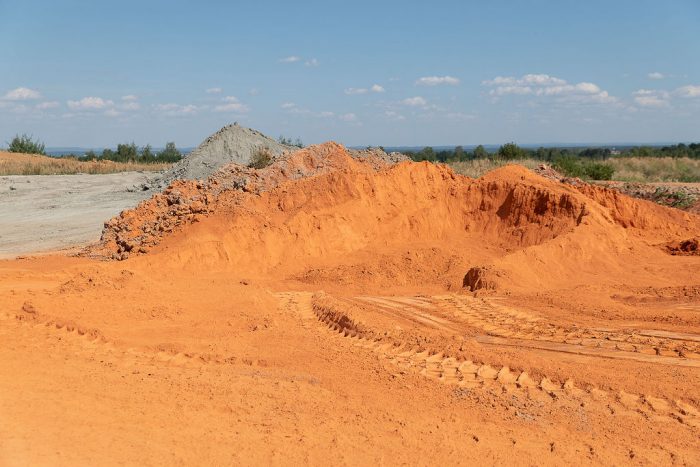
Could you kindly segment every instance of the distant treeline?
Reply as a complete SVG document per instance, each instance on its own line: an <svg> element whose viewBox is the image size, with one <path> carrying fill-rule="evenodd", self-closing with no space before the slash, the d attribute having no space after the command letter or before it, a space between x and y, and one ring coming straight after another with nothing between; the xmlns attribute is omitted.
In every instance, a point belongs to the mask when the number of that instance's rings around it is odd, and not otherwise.
<svg viewBox="0 0 700 467"><path fill-rule="evenodd" d="M461 145L452 150L435 151L432 147L426 147L416 152L406 152L407 156L416 161L454 162L478 159L512 160L525 159L532 159L552 162L562 158L574 157L601 160L606 160L612 157L664 157L700 159L700 143L680 144L660 147L644 146L629 147L618 151L608 148L589 147L585 148L572 148L542 147L535 149L522 148L514 143L508 143L499 147L497 151L490 153L481 144L472 151L465 150Z"/></svg>
<svg viewBox="0 0 700 467"><path fill-rule="evenodd" d="M154 152L150 144L140 148L133 143L118 144L116 150L109 149L105 149L99 154L93 151L87 151L83 156L76 156L77 160L84 161L106 160L124 163L130 162L141 163L173 163L179 161L183 156L176 147L174 142L168 142L162 151Z"/></svg>
<svg viewBox="0 0 700 467"><path fill-rule="evenodd" d="M107 148L100 153L93 151L87 151L84 155L66 154L61 157L76 159L80 161L93 161L106 160L124 163L173 163L178 161L183 157L174 142L168 142L163 150L154 152L150 145L139 147L133 143L118 144L116 150ZM44 143L27 134L16 135L8 145L8 152L46 155L45 147Z"/></svg>

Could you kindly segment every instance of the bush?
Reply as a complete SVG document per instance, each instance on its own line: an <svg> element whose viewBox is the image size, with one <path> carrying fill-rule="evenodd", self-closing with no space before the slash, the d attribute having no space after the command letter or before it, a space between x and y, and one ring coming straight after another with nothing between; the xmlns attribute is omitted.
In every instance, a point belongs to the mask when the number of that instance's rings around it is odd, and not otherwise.
<svg viewBox="0 0 700 467"><path fill-rule="evenodd" d="M298 136L294 141L290 138L286 137L282 135L278 138L278 142L281 144L289 146L294 146L299 148L303 148L305 146L304 145L302 141Z"/></svg>
<svg viewBox="0 0 700 467"><path fill-rule="evenodd" d="M614 174L615 170L612 166L605 164L601 163L597 163L588 161L584 166L584 170L587 177L596 180L611 180Z"/></svg>
<svg viewBox="0 0 700 467"><path fill-rule="evenodd" d="M605 163L594 162L590 160L584 160L575 156L558 156L553 163L553 167L568 177L574 177L597 180L611 180L616 170L612 165Z"/></svg>
<svg viewBox="0 0 700 467"><path fill-rule="evenodd" d="M257 150L253 155L250 162L249 161L248 167L256 169L261 169L268 166L272 163L273 159L271 152L268 147L264 147Z"/></svg>
<svg viewBox="0 0 700 467"><path fill-rule="evenodd" d="M8 151L11 152L17 153L36 154L45 155L45 145L41 142L37 140L35 141L32 136L24 134L22 135L16 135L9 144Z"/></svg>

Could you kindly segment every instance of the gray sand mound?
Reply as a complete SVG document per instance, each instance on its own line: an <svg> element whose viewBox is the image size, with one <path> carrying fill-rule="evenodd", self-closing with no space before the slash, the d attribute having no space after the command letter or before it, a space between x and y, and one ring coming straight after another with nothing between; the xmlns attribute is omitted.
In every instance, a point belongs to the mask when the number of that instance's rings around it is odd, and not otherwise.
<svg viewBox="0 0 700 467"><path fill-rule="evenodd" d="M232 124L224 127L204 140L199 146L172 167L162 174L158 175L142 186L143 190L154 189L162 189L176 179L206 179L213 173L223 166L232 163L243 165L248 165L254 155L260 150L267 148L274 158L286 151L292 150L297 148L281 144L256 130L239 126L238 124Z"/></svg>

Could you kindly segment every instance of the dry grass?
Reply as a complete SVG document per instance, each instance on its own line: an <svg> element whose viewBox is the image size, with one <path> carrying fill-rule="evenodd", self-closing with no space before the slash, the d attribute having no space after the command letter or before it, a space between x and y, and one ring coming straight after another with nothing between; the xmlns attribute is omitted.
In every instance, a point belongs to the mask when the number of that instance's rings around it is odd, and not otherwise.
<svg viewBox="0 0 700 467"><path fill-rule="evenodd" d="M613 179L622 181L635 182L700 182L700 160L685 158L616 158L605 161L616 169Z"/></svg>
<svg viewBox="0 0 700 467"><path fill-rule="evenodd" d="M599 162L612 166L615 170L612 180L646 183L644 182L700 182L700 160L687 158L614 158ZM544 162L535 160L496 161L488 159L480 159L470 161L449 163L456 172L476 179L489 171L507 164L519 164L531 169L535 168Z"/></svg>
<svg viewBox="0 0 700 467"><path fill-rule="evenodd" d="M507 165L517 164L522 165L529 169L533 169L544 163L540 161L528 159L507 161L497 161L490 159L476 159L470 161L454 162L449 164L457 173L468 176L472 178L477 178L494 169Z"/></svg>
<svg viewBox="0 0 700 467"><path fill-rule="evenodd" d="M45 156L0 152L0 175L51 175L74 174L104 174L133 171L159 171L169 168L172 164L165 163L159 164L119 163L108 161L98 161L84 162L69 158L54 158Z"/></svg>

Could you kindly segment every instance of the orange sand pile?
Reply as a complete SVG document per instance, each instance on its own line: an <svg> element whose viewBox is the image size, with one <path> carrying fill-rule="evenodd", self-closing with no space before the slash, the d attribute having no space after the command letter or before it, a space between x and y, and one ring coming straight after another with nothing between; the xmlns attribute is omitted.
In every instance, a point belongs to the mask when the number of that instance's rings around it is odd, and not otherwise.
<svg viewBox="0 0 700 467"><path fill-rule="evenodd" d="M406 284L430 283L452 290L465 286L472 290L500 287L521 288L583 283L603 270L621 272L647 258L653 259L666 255L662 245L687 238L700 230L700 217L625 196L615 191L588 185L571 186L542 178L518 166L506 166L476 180L454 174L447 166L406 162L395 165L352 158L342 146L330 142L295 152L261 171L234 165L224 168L206 182L176 182L163 193L107 222L101 252L122 259L131 253L152 251L166 264L200 268L242 268L266 274L273 270L287 272L287 276L306 282ZM636 278L645 282L657 280L641 271ZM374 252L389 250L383 257Z"/></svg>
<svg viewBox="0 0 700 467"><path fill-rule="evenodd" d="M167 190L107 223L101 244L91 253L124 261L98 261L85 257L46 256L0 263L0 464L327 464L330 457L338 464L513 464L669 464L699 465L700 459L700 257L689 254L700 231L700 217L586 185L574 186L543 178L517 166L506 166L474 181L438 164L353 159L341 145L329 143L294 152L261 171L229 165L206 181L174 182Z"/></svg>

